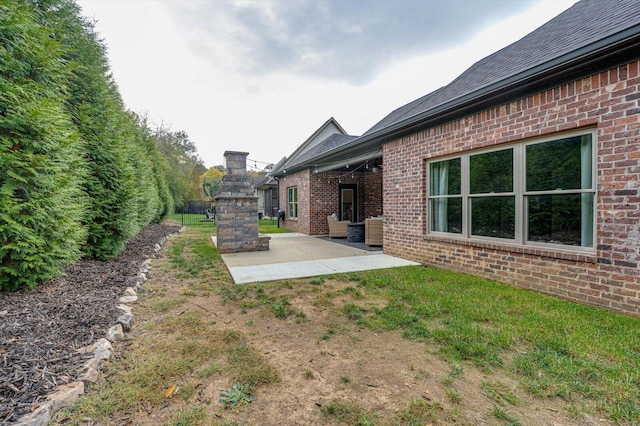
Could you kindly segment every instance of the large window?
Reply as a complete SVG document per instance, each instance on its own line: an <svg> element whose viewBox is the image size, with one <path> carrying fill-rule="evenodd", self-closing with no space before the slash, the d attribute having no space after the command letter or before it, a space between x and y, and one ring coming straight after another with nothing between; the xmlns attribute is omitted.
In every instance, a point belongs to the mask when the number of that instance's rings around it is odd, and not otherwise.
<svg viewBox="0 0 640 426"><path fill-rule="evenodd" d="M474 152L428 163L428 229L430 233L448 233L472 239L496 239L520 244L541 245L555 245L594 248L594 222L595 198L593 132L558 139L530 142L493 150Z"/></svg>
<svg viewBox="0 0 640 426"><path fill-rule="evenodd" d="M288 218L298 218L298 194L297 187L288 187Z"/></svg>

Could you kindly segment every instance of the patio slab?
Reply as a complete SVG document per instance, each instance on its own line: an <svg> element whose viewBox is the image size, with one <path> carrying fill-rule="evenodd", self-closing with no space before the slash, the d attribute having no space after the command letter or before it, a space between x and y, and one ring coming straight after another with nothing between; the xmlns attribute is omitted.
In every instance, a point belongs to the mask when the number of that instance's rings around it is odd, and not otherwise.
<svg viewBox="0 0 640 426"><path fill-rule="evenodd" d="M378 250L371 251L352 247L328 241L324 239L303 234L268 234L271 238L269 251L225 254L221 255L233 279L236 284L273 281L333 274L338 273L380 269L403 266L418 265L418 263L383 254ZM212 237L214 244L216 244L216 238Z"/></svg>

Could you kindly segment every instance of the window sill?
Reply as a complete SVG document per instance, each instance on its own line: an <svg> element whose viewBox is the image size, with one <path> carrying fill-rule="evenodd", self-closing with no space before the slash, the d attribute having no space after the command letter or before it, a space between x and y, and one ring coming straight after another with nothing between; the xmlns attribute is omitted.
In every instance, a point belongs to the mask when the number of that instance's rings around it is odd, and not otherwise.
<svg viewBox="0 0 640 426"><path fill-rule="evenodd" d="M498 243L491 241L485 241L464 239L445 236L433 235L426 235L425 240L480 248L515 253L558 259L596 264L598 263L596 254L566 250L529 246L523 246L505 243Z"/></svg>

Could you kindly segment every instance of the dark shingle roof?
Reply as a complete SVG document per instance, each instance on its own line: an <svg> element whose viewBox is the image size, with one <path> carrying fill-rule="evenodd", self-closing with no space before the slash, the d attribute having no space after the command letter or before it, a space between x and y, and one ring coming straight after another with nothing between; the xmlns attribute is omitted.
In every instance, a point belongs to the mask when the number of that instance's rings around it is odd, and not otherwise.
<svg viewBox="0 0 640 426"><path fill-rule="evenodd" d="M640 0L582 0L564 12L516 42L478 61L449 84L393 111L362 135L367 135L451 101L507 79L518 74L549 62L571 52L590 45L609 36L634 26L640 24Z"/></svg>

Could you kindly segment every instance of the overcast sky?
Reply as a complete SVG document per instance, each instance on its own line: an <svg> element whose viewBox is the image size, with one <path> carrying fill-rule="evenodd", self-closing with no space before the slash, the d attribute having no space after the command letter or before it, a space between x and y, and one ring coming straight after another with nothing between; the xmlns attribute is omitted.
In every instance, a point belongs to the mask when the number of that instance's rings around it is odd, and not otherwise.
<svg viewBox="0 0 640 426"><path fill-rule="evenodd" d="M394 109L447 84L476 61L519 39L574 4L576 0L224 0L76 0L86 16L96 21L96 28L107 45L111 68L125 103L133 111L147 115L154 123L185 131L196 145L207 167L222 164L225 150L246 151L259 168L290 154L332 115L350 135L360 135Z"/></svg>

